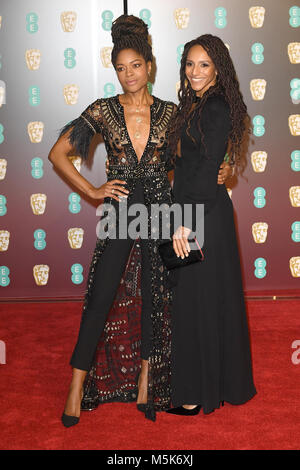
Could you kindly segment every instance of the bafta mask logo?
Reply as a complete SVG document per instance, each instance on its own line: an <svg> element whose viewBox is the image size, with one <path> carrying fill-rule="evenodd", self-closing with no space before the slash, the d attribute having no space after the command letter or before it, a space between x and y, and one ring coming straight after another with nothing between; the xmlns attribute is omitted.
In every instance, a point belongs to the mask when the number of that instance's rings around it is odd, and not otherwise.
<svg viewBox="0 0 300 470"><path fill-rule="evenodd" d="M175 22L177 29L185 29L188 27L190 16L190 12L188 8L178 8L174 10L174 14Z"/></svg>
<svg viewBox="0 0 300 470"><path fill-rule="evenodd" d="M40 143L42 140L43 136L44 126L43 122L36 121L34 122L29 122L27 127L29 138L30 136L30 141L33 143Z"/></svg>
<svg viewBox="0 0 300 470"><path fill-rule="evenodd" d="M69 85L65 85L63 91L64 97L66 104L71 105L73 105L77 103L79 94L79 88L77 85L71 84Z"/></svg>
<svg viewBox="0 0 300 470"><path fill-rule="evenodd" d="M251 161L254 172L264 172L266 167L267 161L267 152L263 151L256 151L251 154Z"/></svg>
<svg viewBox="0 0 300 470"><path fill-rule="evenodd" d="M290 270L293 277L300 277L300 257L298 256L299 257L294 257L290 258L290 263L289 261L290 266Z"/></svg>
<svg viewBox="0 0 300 470"><path fill-rule="evenodd" d="M82 228L70 228L68 231L68 238L70 246L73 249L79 249L82 247L84 231Z"/></svg>
<svg viewBox="0 0 300 470"><path fill-rule="evenodd" d="M40 66L41 57L41 53L39 49L28 49L30 50L26 50L25 55L27 68L30 70L35 71L33 70L38 70Z"/></svg>
<svg viewBox="0 0 300 470"><path fill-rule="evenodd" d="M250 83L250 89L253 100L263 100L265 95L266 89L266 84L267 84L266 80L262 79L252 79Z"/></svg>
<svg viewBox="0 0 300 470"><path fill-rule="evenodd" d="M5 105L6 103L6 86L4 81L0 80L0 109L4 103Z"/></svg>
<svg viewBox="0 0 300 470"><path fill-rule="evenodd" d="M252 233L255 243L265 243L267 237L268 229L268 224L264 222L257 222L252 225Z"/></svg>
<svg viewBox="0 0 300 470"><path fill-rule="evenodd" d="M108 68L112 68L113 66L111 62L111 57L112 47L102 47L100 51L101 59L103 67Z"/></svg>
<svg viewBox="0 0 300 470"><path fill-rule="evenodd" d="M293 43L289 43L288 46L288 53L289 59L292 64L299 64L300 62L300 44L299 42L295 42Z"/></svg>
<svg viewBox="0 0 300 470"><path fill-rule="evenodd" d="M10 232L9 232L5 230L0 230L0 252L3 252L8 250L9 244Z"/></svg>
<svg viewBox="0 0 300 470"><path fill-rule="evenodd" d="M77 17L77 13L73 11L66 11L61 13L61 22L62 28L64 32L74 32L76 25Z"/></svg>
<svg viewBox="0 0 300 470"><path fill-rule="evenodd" d="M38 193L36 194L32 194L30 198L31 207L34 215L40 215L44 214L46 206L46 202L47 198L46 194L42 194Z"/></svg>
<svg viewBox="0 0 300 470"><path fill-rule="evenodd" d="M290 200L292 207L300 207L300 186L293 186L289 188L289 194Z"/></svg>
<svg viewBox="0 0 300 470"><path fill-rule="evenodd" d="M296 114L294 115L290 115L289 118L288 123L289 121L289 126L290 132L292 136L299 136L300 134L300 114Z"/></svg>
<svg viewBox="0 0 300 470"><path fill-rule="evenodd" d="M0 158L0 180L4 180L6 175L7 164L7 160L5 159Z"/></svg>
<svg viewBox="0 0 300 470"><path fill-rule="evenodd" d="M70 156L68 157L71 162L75 167L80 174L82 159L80 156L79 156Z"/></svg>
<svg viewBox="0 0 300 470"><path fill-rule="evenodd" d="M265 7L255 6L249 9L249 17L251 25L254 28L260 28L263 26L264 22L265 12Z"/></svg>
<svg viewBox="0 0 300 470"><path fill-rule="evenodd" d="M49 276L49 266L47 265L35 265L33 268L33 273L35 281L38 286L42 286L47 285L48 280Z"/></svg>

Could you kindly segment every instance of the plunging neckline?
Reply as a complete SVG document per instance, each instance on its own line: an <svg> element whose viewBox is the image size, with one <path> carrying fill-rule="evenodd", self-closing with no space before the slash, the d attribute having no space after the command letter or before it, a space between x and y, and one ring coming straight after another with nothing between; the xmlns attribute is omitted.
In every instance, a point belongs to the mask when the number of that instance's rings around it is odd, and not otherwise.
<svg viewBox="0 0 300 470"><path fill-rule="evenodd" d="M124 107L121 103L119 99L120 95L118 93L116 96L117 102L121 111L122 121L123 127L124 127L127 139L136 159L138 165L142 160L147 150L152 136L153 124L153 110L156 98L152 95L151 95L153 99L153 103L150 106L150 118L149 133L147 141L144 149L140 158L140 160L138 157L130 136L128 130L125 118L125 114Z"/></svg>

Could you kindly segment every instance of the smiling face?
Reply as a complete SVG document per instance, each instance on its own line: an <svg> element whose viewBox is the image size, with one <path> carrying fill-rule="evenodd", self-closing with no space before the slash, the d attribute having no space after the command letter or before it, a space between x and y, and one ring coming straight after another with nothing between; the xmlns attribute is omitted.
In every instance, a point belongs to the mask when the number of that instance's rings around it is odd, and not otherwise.
<svg viewBox="0 0 300 470"><path fill-rule="evenodd" d="M192 88L196 93L196 95L201 97L205 91L216 83L217 70L213 62L203 47L199 45L195 45L189 50L186 62L185 71L186 76Z"/></svg>
<svg viewBox="0 0 300 470"><path fill-rule="evenodd" d="M151 68L151 62L146 63L145 58L133 49L125 49L120 51L117 57L116 64L116 70L119 81L124 91L133 93L138 91L147 85L149 75Z"/></svg>

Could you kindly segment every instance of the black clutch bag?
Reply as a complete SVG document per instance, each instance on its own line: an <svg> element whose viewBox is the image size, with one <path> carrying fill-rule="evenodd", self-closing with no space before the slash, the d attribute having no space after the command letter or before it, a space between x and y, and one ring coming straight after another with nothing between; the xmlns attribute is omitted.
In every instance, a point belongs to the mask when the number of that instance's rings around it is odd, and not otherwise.
<svg viewBox="0 0 300 470"><path fill-rule="evenodd" d="M200 246L196 238L194 238L197 248L190 251L188 256L183 259L181 257L177 257L173 247L173 241L171 240L161 244L158 246L159 253L164 263L168 270L170 270L191 264L193 263L202 261L204 258L204 256Z"/></svg>

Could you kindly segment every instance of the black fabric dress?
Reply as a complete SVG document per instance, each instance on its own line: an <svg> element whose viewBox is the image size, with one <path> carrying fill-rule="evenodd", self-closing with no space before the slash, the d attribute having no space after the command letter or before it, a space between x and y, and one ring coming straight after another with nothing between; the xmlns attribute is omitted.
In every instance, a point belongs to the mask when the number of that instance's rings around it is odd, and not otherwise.
<svg viewBox="0 0 300 470"><path fill-rule="evenodd" d="M170 322L172 291L169 282L169 273L163 264L158 251L159 236L154 238L151 232L155 216L151 220L150 211L152 204L172 204L172 192L167 174L168 170L166 156L169 122L176 108L174 104L153 97L153 103L150 107L150 130L147 144L141 158L137 159L126 125L123 107L117 97L98 99L84 110L81 115L63 128L60 135L70 131L69 139L79 155L86 159L93 134L100 133L104 139L109 165L108 180L125 180L129 193L127 201L128 209L135 203L144 203L149 216L146 222L146 238L139 237L135 239L118 237L120 225L119 211L122 204L111 198L105 198L104 202L112 204L117 214L115 221L116 239L110 233L105 237L98 237L92 258L88 275L80 329L77 342L70 362L73 367L87 371L81 408L85 410L95 409L99 404L114 401L128 402L137 400L137 375L140 370L142 358L149 360L148 385L148 400L145 416L155 421L155 412L169 409L171 403L170 374L171 335ZM100 220L100 226L107 217L106 212Z"/></svg>
<svg viewBox="0 0 300 470"><path fill-rule="evenodd" d="M177 282L173 292L172 323L172 403L174 407L186 404L200 404L206 414L218 408L223 400L235 405L244 403L257 393L253 381L247 321L244 300L239 257L234 223L232 202L224 185L217 185L218 170L226 152L231 124L229 107L221 93L216 92L209 96L200 114L200 123L203 139L198 127L199 113L196 107L188 130L188 123L184 126L181 137L181 157L176 158L173 189L175 201L181 204L204 204L204 261L180 268L177 272ZM188 132L194 140L188 136Z"/></svg>

